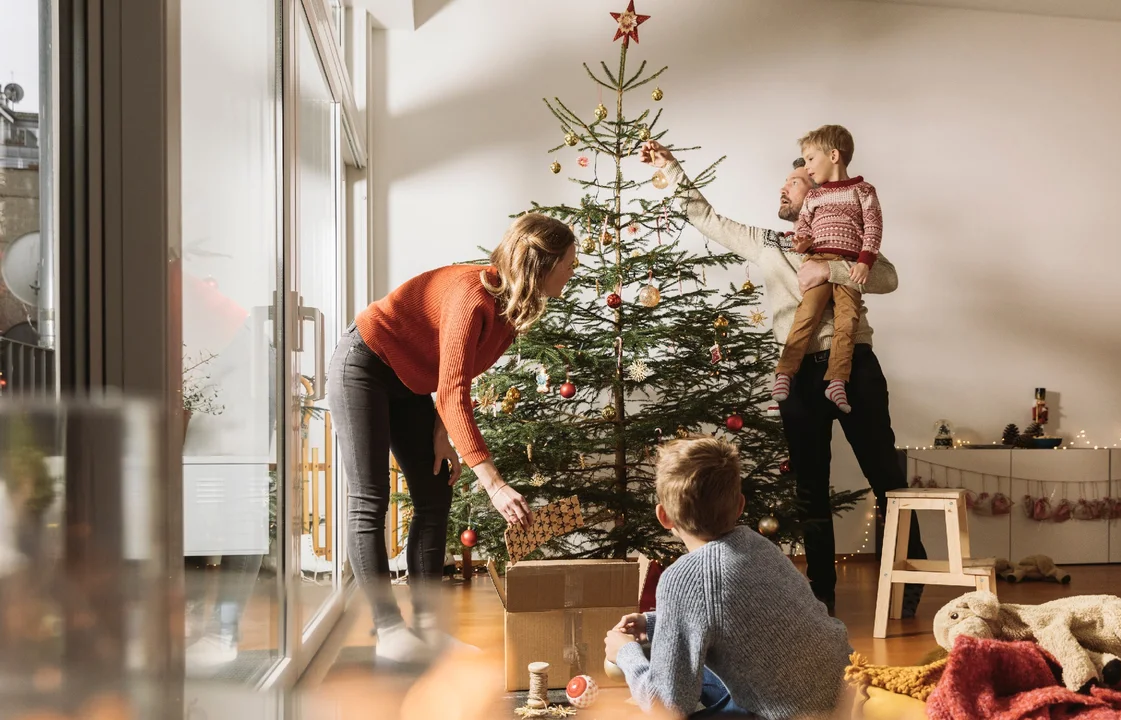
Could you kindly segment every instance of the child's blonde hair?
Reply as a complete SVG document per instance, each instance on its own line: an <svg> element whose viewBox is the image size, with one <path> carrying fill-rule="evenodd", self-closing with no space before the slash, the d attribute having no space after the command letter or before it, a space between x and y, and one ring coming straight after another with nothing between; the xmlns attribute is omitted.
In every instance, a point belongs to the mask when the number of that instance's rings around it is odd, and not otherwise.
<svg viewBox="0 0 1121 720"><path fill-rule="evenodd" d="M854 152L854 141L850 132L841 125L825 125L810 132L799 140L799 146L804 151L807 146L812 146L826 153L837 150L844 165L848 166L851 162Z"/></svg>
<svg viewBox="0 0 1121 720"><path fill-rule="evenodd" d="M739 516L739 499L742 493L739 452L735 446L725 440L706 435L671 441L660 450L656 467L656 491L658 500L677 528L689 534L705 539L715 539L735 529Z"/></svg>

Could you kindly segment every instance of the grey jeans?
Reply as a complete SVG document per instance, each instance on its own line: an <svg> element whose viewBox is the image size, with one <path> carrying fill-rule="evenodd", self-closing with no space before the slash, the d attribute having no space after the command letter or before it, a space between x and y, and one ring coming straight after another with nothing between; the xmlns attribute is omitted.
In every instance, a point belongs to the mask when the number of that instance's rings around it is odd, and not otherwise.
<svg viewBox="0 0 1121 720"><path fill-rule="evenodd" d="M387 627L401 622L400 610L392 594L385 534L385 517L390 504L389 457L390 451L405 475L413 509L406 549L414 609L421 612L432 607L425 599L426 589L442 578L452 488L448 485L450 469L445 461L438 474L434 474L435 455L433 437L437 415L431 395L414 394L364 342L352 324L334 352L327 380L327 394L348 484L349 539L348 550L355 577L369 599L377 626Z"/></svg>

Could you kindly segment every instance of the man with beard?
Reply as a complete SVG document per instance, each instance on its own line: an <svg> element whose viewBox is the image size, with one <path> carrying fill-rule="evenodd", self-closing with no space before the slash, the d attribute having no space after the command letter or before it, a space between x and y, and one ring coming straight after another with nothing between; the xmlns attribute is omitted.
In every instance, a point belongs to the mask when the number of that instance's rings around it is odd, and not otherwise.
<svg viewBox="0 0 1121 720"><path fill-rule="evenodd" d="M829 481L833 422L837 419L877 500L877 537L882 539L882 520L886 507L886 492L907 487L906 474L897 454L889 411L887 382L872 348L872 330L867 321L867 309L861 301L848 394L853 410L845 415L825 396L825 376L833 333L832 307L827 309L793 382L789 397L779 405L805 524L804 535L808 578L815 595L834 614L836 585L835 546ZM747 226L718 215L697 189L692 186L670 151L654 140L641 147L641 160L662 170L674 192L680 189L683 209L690 223L708 237L761 269L772 316L772 329L779 344L786 339L803 292L826 282L853 287L861 293L890 293L898 287L895 268L882 255L873 267L864 285L854 284L850 277L851 263L844 260L804 263L805 256L793 250L794 233ZM800 158L782 186L778 218L793 224L798 218L806 194L813 186ZM924 586L907 584L904 591L903 618L914 617ZM916 516L912 514L908 558L926 559Z"/></svg>

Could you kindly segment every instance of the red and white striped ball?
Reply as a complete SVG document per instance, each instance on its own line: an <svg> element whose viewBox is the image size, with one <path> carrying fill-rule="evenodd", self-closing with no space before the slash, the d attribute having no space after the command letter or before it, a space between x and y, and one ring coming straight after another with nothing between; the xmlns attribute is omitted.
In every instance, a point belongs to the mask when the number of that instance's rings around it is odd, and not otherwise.
<svg viewBox="0 0 1121 720"><path fill-rule="evenodd" d="M572 678L567 685L565 690L567 699L572 706L579 709L584 709L590 706L594 702L598 695L599 691L598 685L594 679L587 675L579 675Z"/></svg>

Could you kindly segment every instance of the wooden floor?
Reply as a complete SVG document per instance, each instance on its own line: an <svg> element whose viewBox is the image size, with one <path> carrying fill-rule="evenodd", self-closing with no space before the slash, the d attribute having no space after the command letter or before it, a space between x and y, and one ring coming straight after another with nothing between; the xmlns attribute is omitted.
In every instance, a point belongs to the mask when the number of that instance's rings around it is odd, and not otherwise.
<svg viewBox="0 0 1121 720"><path fill-rule="evenodd" d="M387 707L383 718L412 717L424 702L423 713L414 717L514 717L508 711L494 713L502 701L502 606L487 576L478 576L471 582L448 587L444 614L455 623L449 630L459 639L484 651L467 659L471 667L465 668L463 658L452 658L444 668L436 668L417 683L381 678L368 670L338 669L335 660L344 649L353 658L356 647L367 648L372 659L371 621L364 600L356 595L339 627L307 671L301 687L319 699L362 697L367 704L372 693ZM878 564L858 559L838 564L837 615L848 626L851 645L875 664L907 665L917 663L937 647L931 632L933 617L942 605L968 589L927 586L916 619L890 622L887 639L873 639L872 632ZM1068 586L1047 583L997 584L1001 601L1033 605L1069 595L1121 593L1121 566L1067 566L1073 578ZM612 717L630 717L625 690L603 692L596 708L614 706ZM447 707L432 705L454 697L455 714Z"/></svg>

